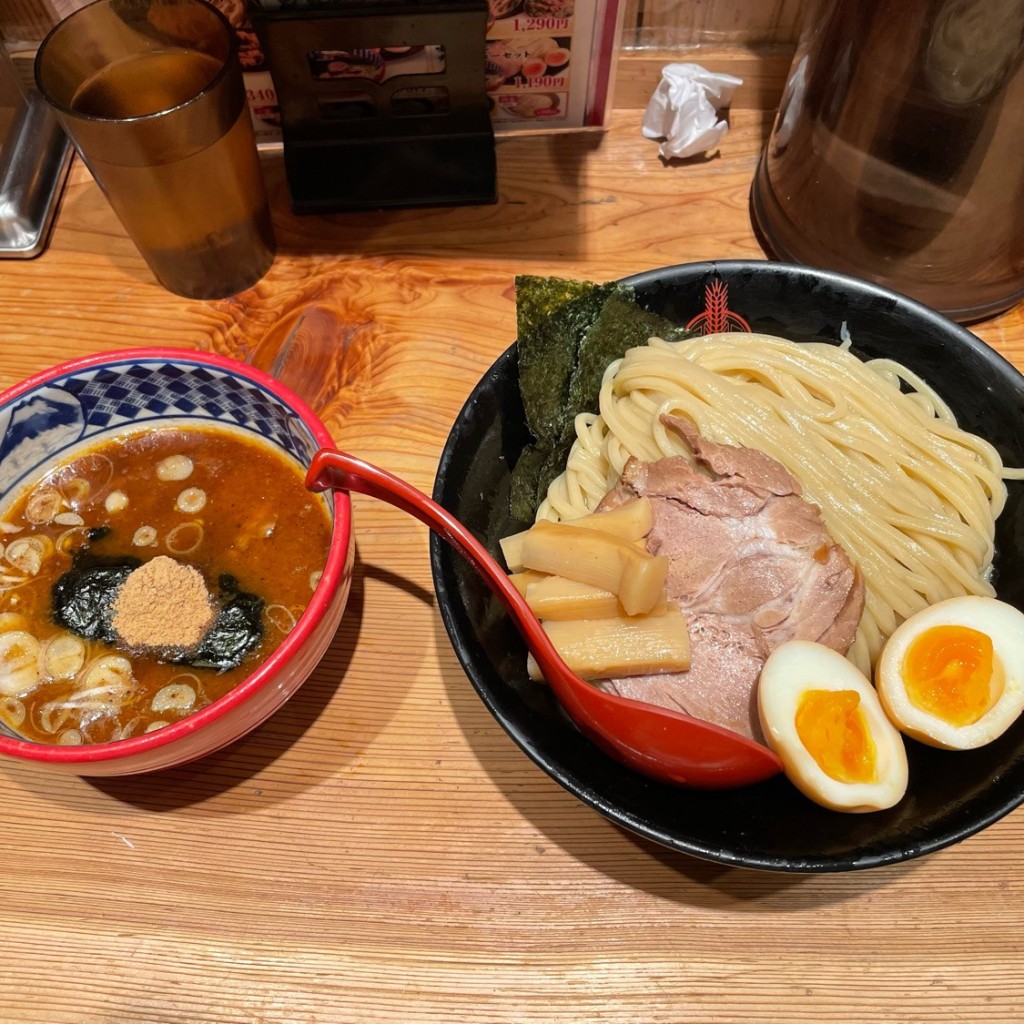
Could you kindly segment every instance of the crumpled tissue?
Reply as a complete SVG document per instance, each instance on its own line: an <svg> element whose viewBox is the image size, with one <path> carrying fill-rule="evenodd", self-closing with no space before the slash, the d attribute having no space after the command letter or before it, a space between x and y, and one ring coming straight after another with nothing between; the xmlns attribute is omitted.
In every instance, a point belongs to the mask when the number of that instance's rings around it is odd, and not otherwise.
<svg viewBox="0 0 1024 1024"><path fill-rule="evenodd" d="M647 106L642 127L644 136L651 139L663 139L659 152L663 158L684 158L707 152L717 146L728 131L728 123L717 116L717 111L729 105L734 91L743 80L730 75L710 72L696 63L673 63L662 68L662 78Z"/></svg>

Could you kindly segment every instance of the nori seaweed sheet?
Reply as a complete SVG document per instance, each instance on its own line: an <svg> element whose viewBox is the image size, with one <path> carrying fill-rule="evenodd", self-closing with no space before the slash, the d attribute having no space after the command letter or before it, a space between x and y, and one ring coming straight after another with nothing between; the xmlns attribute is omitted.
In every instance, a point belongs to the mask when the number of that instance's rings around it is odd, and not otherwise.
<svg viewBox="0 0 1024 1024"><path fill-rule="evenodd" d="M222 600L226 599L215 620L195 651L182 656L179 663L200 668L207 668L223 671L237 667L248 653L259 643L263 635L262 615L264 606L263 599L254 594L242 591L236 579L225 573L218 580Z"/></svg>
<svg viewBox="0 0 1024 1024"><path fill-rule="evenodd" d="M569 411L567 401L571 380L576 366L579 343L598 316L604 303L614 286L536 277L522 276L516 278L518 353L520 384L527 424L540 446L546 449L563 435Z"/></svg>
<svg viewBox="0 0 1024 1024"><path fill-rule="evenodd" d="M111 608L118 592L131 572L142 564L140 559L132 556L100 558L78 552L74 558L72 565L51 587L52 617L55 623L70 632L89 640L101 640L112 643L117 639L111 623Z"/></svg>
<svg viewBox="0 0 1024 1024"><path fill-rule="evenodd" d="M511 472L509 490L509 510L515 517L529 523L538 504L538 483L544 474L544 465L550 453L534 444L524 448Z"/></svg>
<svg viewBox="0 0 1024 1024"><path fill-rule="evenodd" d="M533 275L519 275L515 278L517 330L527 336L532 336L551 316L558 309L570 301L592 294L599 287L595 282Z"/></svg>
<svg viewBox="0 0 1024 1024"><path fill-rule="evenodd" d="M630 348L645 344L652 335L676 341L692 334L655 313L639 308L632 288L616 283L602 285L567 279L521 275L516 278L519 381L527 423L535 442L523 450L511 474L509 501L511 513L523 522L531 522L552 481L561 473L575 437L573 423L579 412L598 412L600 386L606 368Z"/></svg>
<svg viewBox="0 0 1024 1024"><path fill-rule="evenodd" d="M598 316L579 344L577 364L570 385L568 396L568 404L573 410L598 412L600 388L606 368L631 348L646 345L652 336L671 341L691 336L690 332L673 324L660 315L643 309L637 305L633 289L620 285L605 301Z"/></svg>

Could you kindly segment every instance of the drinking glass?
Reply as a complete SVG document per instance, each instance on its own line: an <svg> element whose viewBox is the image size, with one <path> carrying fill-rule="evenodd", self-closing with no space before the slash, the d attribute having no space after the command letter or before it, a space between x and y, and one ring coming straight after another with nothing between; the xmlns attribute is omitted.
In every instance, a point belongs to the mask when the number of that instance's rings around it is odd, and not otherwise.
<svg viewBox="0 0 1024 1024"><path fill-rule="evenodd" d="M274 258L274 239L266 192L245 94L234 31L221 13L201 0L97 0L58 23L41 44L35 62L36 83L157 279L170 291L190 298L213 299L232 295L256 283L268 270Z"/></svg>

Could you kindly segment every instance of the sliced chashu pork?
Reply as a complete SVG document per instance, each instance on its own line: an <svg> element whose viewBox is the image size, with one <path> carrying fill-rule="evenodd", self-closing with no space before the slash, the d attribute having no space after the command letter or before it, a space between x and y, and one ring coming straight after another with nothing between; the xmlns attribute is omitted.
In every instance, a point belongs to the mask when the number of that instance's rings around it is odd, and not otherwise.
<svg viewBox="0 0 1024 1024"><path fill-rule="evenodd" d="M828 536L817 507L802 499L800 485L783 466L760 451L708 442L689 420L665 415L663 423L684 437L702 471L683 457L670 457L651 463L629 459L617 484L599 506L603 511L640 495L651 499L655 521L647 542L651 552L670 556L667 590L687 616L691 648L690 671L605 681L601 686L621 695L684 711L763 741L756 708L756 684L764 661L774 648L791 639L816 640L845 654L854 638L863 607L864 582L844 551Z"/></svg>

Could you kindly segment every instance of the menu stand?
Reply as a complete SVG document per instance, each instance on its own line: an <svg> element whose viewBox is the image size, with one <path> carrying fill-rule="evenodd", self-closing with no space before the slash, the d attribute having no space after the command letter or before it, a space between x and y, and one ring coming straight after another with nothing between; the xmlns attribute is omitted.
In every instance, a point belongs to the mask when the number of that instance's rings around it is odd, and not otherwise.
<svg viewBox="0 0 1024 1024"><path fill-rule="evenodd" d="M358 209L490 203L497 199L494 139L485 86L485 37L488 18L487 0L386 0L350 3L327 0L254 0L249 12L276 88L281 117L285 169L294 211L304 215Z"/></svg>

